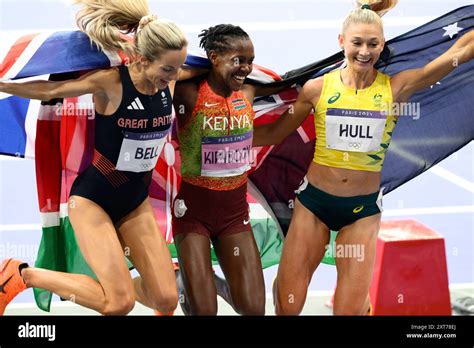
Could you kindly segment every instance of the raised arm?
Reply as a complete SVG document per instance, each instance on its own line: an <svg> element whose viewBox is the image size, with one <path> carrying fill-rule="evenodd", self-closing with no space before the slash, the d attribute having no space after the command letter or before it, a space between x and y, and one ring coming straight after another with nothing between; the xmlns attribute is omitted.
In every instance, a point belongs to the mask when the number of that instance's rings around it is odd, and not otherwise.
<svg viewBox="0 0 474 348"><path fill-rule="evenodd" d="M318 101L321 93L323 82L323 76L316 79L308 81L301 90L295 103L290 106L287 111L275 121L271 123L254 127L253 146L258 146L278 144L300 126L303 121L304 121Z"/></svg>
<svg viewBox="0 0 474 348"><path fill-rule="evenodd" d="M116 74L111 70L97 70L90 72L75 80L55 81L37 81L21 82L17 83L13 82L0 82L0 92L15 95L21 97L46 101L57 98L74 97L90 93L97 94L105 94L108 86L111 82Z"/></svg>
<svg viewBox="0 0 474 348"><path fill-rule="evenodd" d="M474 58L474 29L461 37L453 46L440 56L428 64L421 68L407 70L399 73L392 77L391 82L394 100L396 102L405 102L416 92L432 85L439 81L451 72L458 66Z"/></svg>

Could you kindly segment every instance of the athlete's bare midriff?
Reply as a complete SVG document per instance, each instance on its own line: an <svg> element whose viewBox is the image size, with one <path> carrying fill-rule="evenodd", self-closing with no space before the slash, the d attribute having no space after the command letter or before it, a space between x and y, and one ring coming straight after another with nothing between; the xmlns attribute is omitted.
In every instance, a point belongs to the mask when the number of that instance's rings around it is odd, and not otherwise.
<svg viewBox="0 0 474 348"><path fill-rule="evenodd" d="M356 170L331 167L319 164L312 161L306 176L310 184L327 193L336 196L347 197L371 194L375 192L379 191L380 181L381 176L380 172L376 172Z"/></svg>

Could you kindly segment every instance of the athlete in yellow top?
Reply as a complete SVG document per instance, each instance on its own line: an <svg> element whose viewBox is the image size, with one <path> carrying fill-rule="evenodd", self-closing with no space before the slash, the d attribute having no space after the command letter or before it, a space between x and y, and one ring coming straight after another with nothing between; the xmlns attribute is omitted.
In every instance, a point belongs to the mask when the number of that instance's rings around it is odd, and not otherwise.
<svg viewBox="0 0 474 348"><path fill-rule="evenodd" d="M325 252L325 247L329 242L329 229L340 230L335 243L342 246L357 246L363 250L363 257L336 257L337 287L334 299L334 315L364 315L370 306L368 293L373 271L377 235L380 227L381 213L379 188L384 155L388 147L396 119L390 112L392 103L406 102L416 91L426 88L440 80L461 64L474 58L474 31L466 33L446 52L422 68L406 70L390 77L377 71L374 67L384 47L383 25L380 16L396 5L397 0L358 1L358 7L345 20L338 42L344 51L347 64L344 68L309 81L304 85L296 102L274 123L254 128L254 146L279 143L299 126L314 108L317 139L314 158L304 180L297 192L297 198L289 230L285 241L277 277L274 287L276 314L299 314L304 306L308 285Z"/></svg>
<svg viewBox="0 0 474 348"><path fill-rule="evenodd" d="M391 135L396 123L396 117L391 114L390 107L393 103L390 77L380 72L376 72L375 79L370 86L359 90L344 85L341 79L341 71L337 70L324 75L322 88L318 102L314 105L315 113L315 128L317 136L313 161L318 164L331 167L377 172L381 171L385 154L391 139Z"/></svg>

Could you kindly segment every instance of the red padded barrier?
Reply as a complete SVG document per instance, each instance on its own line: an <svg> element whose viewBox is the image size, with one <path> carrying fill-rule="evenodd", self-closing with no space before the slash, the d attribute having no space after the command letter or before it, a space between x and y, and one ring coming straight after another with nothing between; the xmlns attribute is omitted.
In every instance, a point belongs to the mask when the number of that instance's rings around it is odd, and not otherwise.
<svg viewBox="0 0 474 348"><path fill-rule="evenodd" d="M374 315L451 315L450 295L449 291L444 238L426 226L414 220L399 220L395 221L383 221L377 242L377 251L374 272L370 290L371 301Z"/></svg>

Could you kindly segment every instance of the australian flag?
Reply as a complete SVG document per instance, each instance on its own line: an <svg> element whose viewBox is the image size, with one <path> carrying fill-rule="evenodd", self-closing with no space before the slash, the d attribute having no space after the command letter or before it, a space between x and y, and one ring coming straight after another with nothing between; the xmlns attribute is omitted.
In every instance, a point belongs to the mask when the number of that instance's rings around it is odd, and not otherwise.
<svg viewBox="0 0 474 348"><path fill-rule="evenodd" d="M406 116L399 117L385 160L382 172L382 185L385 194L391 191L427 170L467 144L473 139L474 131L474 59L457 68L447 76L430 87L415 94L409 101L411 105L420 105L418 109ZM257 171L251 174L250 179L263 194L275 213L285 234L289 225L296 190L305 174L313 157L315 136L311 116L303 125L283 142L273 148ZM391 76L408 69L419 68L427 64L446 51L463 35L474 28L474 6L464 6L444 15L424 25L387 42L376 69ZM303 83L307 80L321 75L343 64L343 53L338 53L319 62L288 72L281 83L288 82Z"/></svg>

